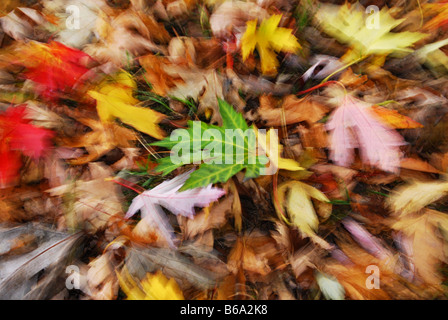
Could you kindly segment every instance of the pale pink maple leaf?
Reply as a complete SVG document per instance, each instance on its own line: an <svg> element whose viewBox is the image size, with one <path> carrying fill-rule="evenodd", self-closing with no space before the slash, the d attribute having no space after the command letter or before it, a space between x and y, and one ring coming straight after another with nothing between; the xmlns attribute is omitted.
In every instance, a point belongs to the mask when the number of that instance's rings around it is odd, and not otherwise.
<svg viewBox="0 0 448 320"><path fill-rule="evenodd" d="M190 218L194 218L194 207L205 207L218 199L225 194L224 190L217 188L213 188L211 184L206 187L197 188L179 192L179 190L190 176L192 170L170 180L164 182L152 189L144 192L136 197L133 201L126 214L126 218L130 218L140 210L143 219L147 219L150 225L157 227L160 232L166 239L171 247L175 248L174 239L174 231L161 207L166 208L174 214L184 216Z"/></svg>
<svg viewBox="0 0 448 320"><path fill-rule="evenodd" d="M382 123L378 120L370 109L370 105L347 94L343 100L342 105L335 110L326 126L327 129L332 132L330 139L330 159L340 166L348 166L353 162L354 156L354 149L359 148L362 161L385 171L393 172L397 172L400 165L400 161L402 154L398 147L405 144L403 137L398 133L387 125Z"/></svg>

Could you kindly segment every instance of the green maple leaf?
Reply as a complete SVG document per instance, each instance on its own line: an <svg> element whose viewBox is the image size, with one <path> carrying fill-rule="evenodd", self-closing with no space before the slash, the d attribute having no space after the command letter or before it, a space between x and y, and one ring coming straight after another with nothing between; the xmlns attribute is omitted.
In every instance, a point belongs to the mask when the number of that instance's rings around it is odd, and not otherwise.
<svg viewBox="0 0 448 320"><path fill-rule="evenodd" d="M241 114L237 112L225 101L218 99L220 112L223 121L221 127L201 122L188 121L189 129L178 129L169 137L154 143L152 145L171 149L172 153L177 153L182 150L188 151L179 157L180 161L173 161L173 157L166 157L158 160L157 172L161 172L165 175L182 166L193 163L199 164L199 169L193 172L182 188L183 190L206 186L213 183L225 182L237 173L245 169L245 178L254 178L260 176L260 170L264 168L268 161L266 156L256 154L257 148L256 136L253 126L249 127ZM207 134L203 134L207 129Z"/></svg>

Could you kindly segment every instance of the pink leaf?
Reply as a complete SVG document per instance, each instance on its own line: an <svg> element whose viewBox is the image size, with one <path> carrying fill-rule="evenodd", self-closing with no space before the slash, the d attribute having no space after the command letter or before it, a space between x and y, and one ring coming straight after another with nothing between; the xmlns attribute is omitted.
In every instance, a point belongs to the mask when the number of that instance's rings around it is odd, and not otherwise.
<svg viewBox="0 0 448 320"><path fill-rule="evenodd" d="M140 210L143 218L148 219L149 223L157 226L161 233L168 241L173 248L174 246L174 234L166 216L161 208L161 206L166 208L176 215L181 215L190 218L194 218L194 207L206 207L212 202L216 201L225 194L225 191L218 188L213 188L212 185L202 188L197 188L181 192L177 192L183 185L189 177L192 171L190 171L170 180L162 183L153 189L145 191L134 199L126 215L126 219L132 217L136 212Z"/></svg>
<svg viewBox="0 0 448 320"><path fill-rule="evenodd" d="M330 158L338 165L343 166L348 166L353 162L354 154L354 148L359 148L362 161L385 171L397 172L400 164L401 153L398 147L405 144L401 135L386 125L378 121L369 109L370 105L349 95L346 95L341 106L334 112L330 120L327 124L327 129L332 131L330 148L331 148Z"/></svg>
<svg viewBox="0 0 448 320"><path fill-rule="evenodd" d="M382 260L385 259L390 258L392 255L382 244L379 240L372 235L363 227L359 223L354 220L350 218L346 218L341 222L344 226L350 233L354 239L358 244L369 252L369 253Z"/></svg>

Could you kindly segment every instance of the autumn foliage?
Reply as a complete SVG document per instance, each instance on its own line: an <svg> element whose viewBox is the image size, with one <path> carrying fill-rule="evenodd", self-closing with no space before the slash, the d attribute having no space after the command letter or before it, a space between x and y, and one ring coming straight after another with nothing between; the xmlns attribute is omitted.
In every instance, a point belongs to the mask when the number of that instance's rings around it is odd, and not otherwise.
<svg viewBox="0 0 448 320"><path fill-rule="evenodd" d="M6 0L0 6L0 299L163 300L356 300L447 299L448 291L448 2L444 1L358 1L280 0L259 1L201 0L96 0ZM366 6L377 8L369 13Z"/></svg>

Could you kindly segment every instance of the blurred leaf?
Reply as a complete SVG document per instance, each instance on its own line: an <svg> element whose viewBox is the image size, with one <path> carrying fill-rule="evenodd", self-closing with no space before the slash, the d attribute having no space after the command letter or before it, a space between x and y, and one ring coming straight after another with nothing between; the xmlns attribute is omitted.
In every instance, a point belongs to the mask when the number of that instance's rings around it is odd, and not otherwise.
<svg viewBox="0 0 448 320"><path fill-rule="evenodd" d="M375 105L371 107L374 112L379 118L383 122L389 125L395 129L408 129L421 128L425 126L417 122L406 116L399 114L397 111L378 106Z"/></svg>
<svg viewBox="0 0 448 320"><path fill-rule="evenodd" d="M110 123L117 118L138 130L154 137L161 140L165 135L161 128L157 125L166 116L148 108L144 108L135 106L138 102L133 96L133 92L136 88L136 85L130 74L121 71L113 80L106 79L95 91L89 91L89 95L97 101L97 109L101 120L106 123Z"/></svg>
<svg viewBox="0 0 448 320"><path fill-rule="evenodd" d="M354 148L358 147L361 152L361 159L372 166L376 166L385 171L397 172L401 155L398 147L405 144L403 137L392 129L376 119L368 104L349 95L345 95L340 106L332 113L331 118L326 125L328 130L332 131L329 148L331 149L330 157L337 165L344 166L349 166L354 160Z"/></svg>
<svg viewBox="0 0 448 320"><path fill-rule="evenodd" d="M225 182L242 170L246 169L245 177L250 178L254 178L259 176L261 170L264 166L261 161L267 160L265 156L256 154L255 132L250 128L241 114L235 111L231 104L219 99L220 114L223 120L223 126L220 127L200 122L201 132L211 129L219 133L219 137L212 135L207 139L200 137L199 145L201 149L196 150L195 144L198 143L198 137L196 137L194 128L197 123L189 122L189 128L187 129L188 139L174 140L167 138L161 141L153 143L152 145L164 147L169 149L182 147L187 149L188 153L182 156L180 163L173 163L170 157L166 157L159 160L159 165L156 170L163 173L165 175L184 165L199 161L204 161L200 165L198 170L194 171L181 189L184 190L206 186L212 183ZM228 147L232 148L233 161L229 164L225 152ZM234 137L229 141L226 133L229 129L233 129ZM208 147L209 157L204 159L205 152L202 151ZM248 142L253 137L253 144ZM252 164L249 160L254 160Z"/></svg>
<svg viewBox="0 0 448 320"><path fill-rule="evenodd" d="M405 252L412 263L415 264L416 274L416 278L420 277L428 284L433 285L439 288L444 278L440 272L442 263L448 263L448 256L446 249L448 239L445 237L448 233L448 214L429 209L425 209L421 214L409 214L405 216L401 216L398 220L392 222L391 227L395 230L400 231L404 236L401 240L403 248L408 248Z"/></svg>
<svg viewBox="0 0 448 320"><path fill-rule="evenodd" d="M277 193L278 201L276 208L279 217L282 217L282 207L286 208L292 224L298 228L305 237L309 237L324 248L330 248L330 245L324 240L316 235L319 225L319 221L311 200L313 198L322 202L329 202L329 199L320 191L304 183L297 181L290 181L284 183L278 187Z"/></svg>
<svg viewBox="0 0 448 320"><path fill-rule="evenodd" d="M316 271L316 280L322 292L327 300L344 300L345 298L345 291L343 287L334 277L330 277L329 275Z"/></svg>
<svg viewBox="0 0 448 320"><path fill-rule="evenodd" d="M261 69L264 74L275 73L279 63L278 63L275 52L282 52L280 51L294 53L301 47L296 38L292 33L292 29L280 28L278 26L283 15L273 15L268 19L262 21L259 28L257 30L257 20L252 20L247 22L247 28L241 40L242 45L241 47L243 61L247 60L249 56L256 48L261 60Z"/></svg>
<svg viewBox="0 0 448 320"><path fill-rule="evenodd" d="M182 292L176 282L173 278L169 279L165 277L161 271L154 274L148 273L144 279L140 283L136 283L125 269L119 276L120 286L123 291L126 295L128 300L184 300Z"/></svg>
<svg viewBox="0 0 448 320"><path fill-rule="evenodd" d="M347 4L338 6L327 4L322 4L317 12L316 17L324 31L331 36L343 43L350 45L351 49L342 59L347 63L351 62L373 54L408 53L413 52L409 47L428 35L418 32L409 32L391 33L393 29L402 23L404 19L395 20L385 6L380 12L379 10L378 23L379 28L368 28L365 13L365 9L361 6L352 5L351 7ZM375 18L374 14L371 18Z"/></svg>
<svg viewBox="0 0 448 320"><path fill-rule="evenodd" d="M53 291L58 288L55 284L56 277L64 274L66 268L77 255L73 255L81 237L81 233L71 234L54 231L48 225L28 223L17 226L0 225L0 299L4 300L38 299L48 299L57 293ZM44 275L49 278L46 280L42 280L40 284L37 283L37 273L47 271L41 275L45 279ZM20 252L17 240L20 240L22 253ZM61 286L58 290L62 290Z"/></svg>
<svg viewBox="0 0 448 320"><path fill-rule="evenodd" d="M179 191L190 177L191 172L187 172L172 179L164 182L152 189L144 192L136 197L133 201L126 215L127 218L132 217L139 209L142 213L142 217L147 220L150 225L155 225L166 239L172 248L175 246L173 241L174 233L161 207L162 206L168 209L173 213L177 215L181 215L193 219L195 214L194 207L206 207L211 203L218 200L226 191L216 188L212 188L211 184L206 187L190 189L185 191Z"/></svg>
<svg viewBox="0 0 448 320"><path fill-rule="evenodd" d="M418 212L427 206L439 200L448 194L448 182L437 181L429 182L423 182L415 181L408 184L394 189L393 195L387 200L395 215L406 215L412 213Z"/></svg>

